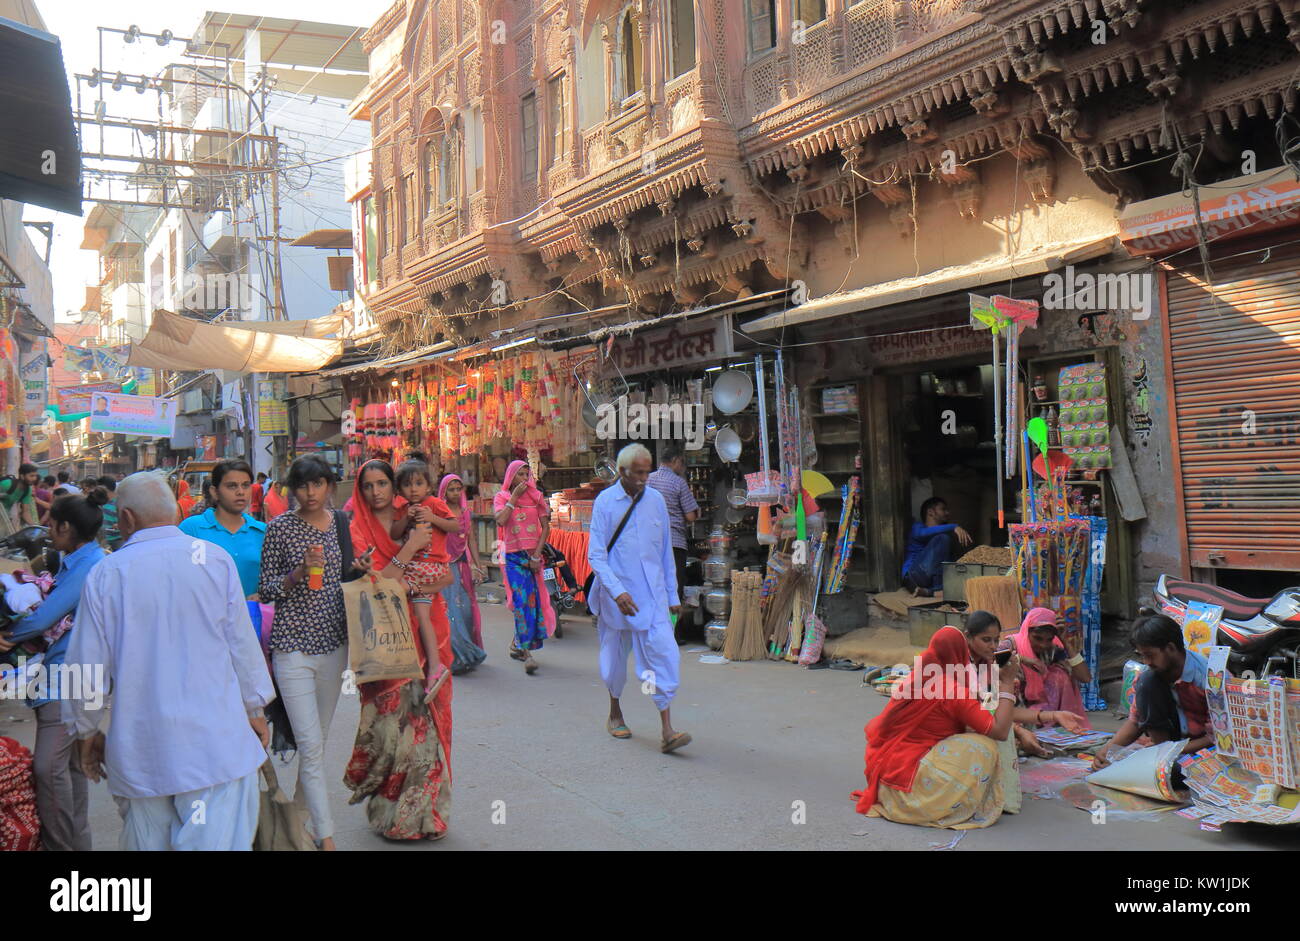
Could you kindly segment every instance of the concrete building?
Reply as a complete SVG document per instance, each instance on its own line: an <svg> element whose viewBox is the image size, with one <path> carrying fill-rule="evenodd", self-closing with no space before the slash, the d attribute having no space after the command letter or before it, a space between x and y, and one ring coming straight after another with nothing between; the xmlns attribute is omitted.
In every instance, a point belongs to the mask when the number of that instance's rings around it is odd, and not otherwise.
<svg viewBox="0 0 1300 941"><path fill-rule="evenodd" d="M168 135L163 159L183 163L155 185L140 185L132 198L164 204L154 207L98 204L87 217L85 247L100 250L103 284L87 292L87 310L100 313L105 346L143 338L155 309L164 308L206 321L256 322L322 316L351 296L351 284L320 256L322 237L350 229L350 211L343 192L344 157L366 146L366 134L348 116L346 106L365 83L365 59L359 43L362 27L209 12L194 29L185 59L166 66L155 79L165 123L188 132ZM174 390L199 382L211 388L197 411L181 409L177 437L171 441L172 460L181 461L200 449L199 438L215 436L219 456L241 456L268 472L285 454L283 444L256 433L256 378L222 373L200 382L196 373L177 372L166 389ZM350 238L334 254L350 254Z"/></svg>

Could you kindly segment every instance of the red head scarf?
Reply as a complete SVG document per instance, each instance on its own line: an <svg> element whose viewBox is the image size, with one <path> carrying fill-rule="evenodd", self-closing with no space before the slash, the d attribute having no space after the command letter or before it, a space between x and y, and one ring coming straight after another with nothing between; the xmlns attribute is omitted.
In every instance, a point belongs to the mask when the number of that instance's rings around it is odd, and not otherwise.
<svg viewBox="0 0 1300 941"><path fill-rule="evenodd" d="M350 528L355 555L361 556L370 546L374 548L373 562L375 571L383 570L401 548L392 538L388 527L381 523L365 496L362 487L365 475L369 470L381 470L392 482L393 474L391 466L383 460L372 460L365 463L358 471L356 491L352 503L352 522ZM394 508L399 508L405 501L394 493Z"/></svg>
<svg viewBox="0 0 1300 941"><path fill-rule="evenodd" d="M875 804L879 785L883 782L909 791L918 765L932 747L951 735L965 731L964 724L949 719L953 700L975 700L972 684L963 674L946 668L971 666L971 655L964 633L956 627L945 626L933 635L929 646L920 658L920 673L904 681L905 698L891 698L884 711L866 726L866 788L854 794L859 812L866 813ZM959 677L955 685L944 681L942 697L924 699L920 694L923 688L932 689L933 685L922 682L936 667L947 677Z"/></svg>

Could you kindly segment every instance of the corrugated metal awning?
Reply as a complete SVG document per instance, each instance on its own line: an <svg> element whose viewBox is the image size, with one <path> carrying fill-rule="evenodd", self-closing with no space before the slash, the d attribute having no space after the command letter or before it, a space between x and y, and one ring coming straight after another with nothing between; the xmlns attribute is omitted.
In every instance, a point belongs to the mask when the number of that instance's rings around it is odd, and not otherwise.
<svg viewBox="0 0 1300 941"><path fill-rule="evenodd" d="M452 350L455 344L450 341L443 342L381 359L328 370L319 371L313 374L322 377L337 377L369 371L383 371L417 364L432 359L436 354Z"/></svg>

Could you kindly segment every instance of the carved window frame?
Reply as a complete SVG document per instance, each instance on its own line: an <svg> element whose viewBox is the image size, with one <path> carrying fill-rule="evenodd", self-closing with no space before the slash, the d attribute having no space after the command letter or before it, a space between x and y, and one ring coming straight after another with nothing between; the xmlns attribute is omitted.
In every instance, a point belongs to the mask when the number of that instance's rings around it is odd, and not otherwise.
<svg viewBox="0 0 1300 941"><path fill-rule="evenodd" d="M778 9L776 0L745 0L745 20L746 48L748 52L748 59L752 61L774 53L778 44ZM771 44L762 48L756 48L754 44L754 28L756 20L766 18L770 25ZM755 17L755 7L766 7L766 17Z"/></svg>
<svg viewBox="0 0 1300 941"><path fill-rule="evenodd" d="M646 99L646 90L644 79L645 49L640 37L640 16L634 5L628 4L615 17L614 86L620 110L626 111ZM634 89L629 79L630 72L636 72Z"/></svg>
<svg viewBox="0 0 1300 941"><path fill-rule="evenodd" d="M696 19L697 5L693 0L666 0L664 12L664 53L666 82L671 83L689 74L699 67L699 32ZM680 6L684 3L689 9L690 41L692 53L690 63L687 67L679 69L675 54L678 26L682 19Z"/></svg>

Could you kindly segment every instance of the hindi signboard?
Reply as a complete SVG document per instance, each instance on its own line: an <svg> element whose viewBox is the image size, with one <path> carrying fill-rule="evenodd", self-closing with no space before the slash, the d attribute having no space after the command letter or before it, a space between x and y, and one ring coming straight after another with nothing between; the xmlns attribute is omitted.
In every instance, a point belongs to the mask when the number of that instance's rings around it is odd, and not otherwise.
<svg viewBox="0 0 1300 941"><path fill-rule="evenodd" d="M90 414L90 430L94 432L116 433L154 437L173 437L178 403L173 399L106 393L99 393L92 396Z"/></svg>
<svg viewBox="0 0 1300 941"><path fill-rule="evenodd" d="M664 328L637 333L630 337L621 337L614 343L610 356L624 375L651 371L675 369L725 358L733 352L730 317L723 317L701 324L687 321Z"/></svg>
<svg viewBox="0 0 1300 941"><path fill-rule="evenodd" d="M102 382L92 384L64 387L57 389L57 401L59 412L64 416L83 413L91 411L91 396L98 394L120 392L121 382Z"/></svg>
<svg viewBox="0 0 1300 941"><path fill-rule="evenodd" d="M289 435L287 396L287 381L281 380L258 380L258 434L266 436Z"/></svg>

